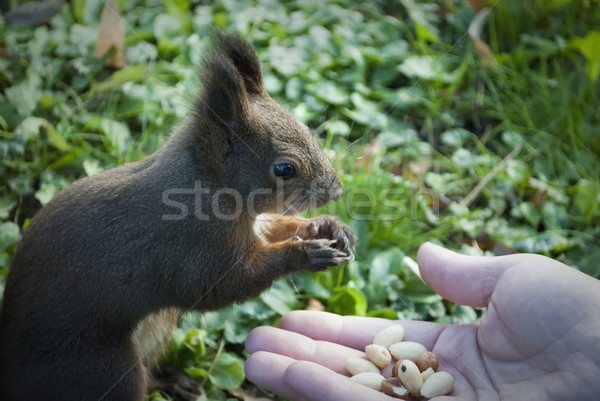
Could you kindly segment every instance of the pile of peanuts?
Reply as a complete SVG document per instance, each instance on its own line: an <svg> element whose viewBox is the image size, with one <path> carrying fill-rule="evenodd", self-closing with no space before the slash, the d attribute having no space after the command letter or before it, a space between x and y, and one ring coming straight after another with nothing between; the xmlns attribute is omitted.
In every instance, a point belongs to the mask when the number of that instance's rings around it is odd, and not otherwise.
<svg viewBox="0 0 600 401"><path fill-rule="evenodd" d="M346 368L352 376L351 380L385 393L390 396L406 400L411 399L429 398L449 394L454 388L454 378L446 371L438 371L438 360L435 354L429 351L420 343L409 341L402 341L404 336L404 329L402 325L393 325L385 329L376 335L371 344L366 346L365 350L367 359L359 358L350 358L346 360ZM381 374L381 370L391 364L394 357L396 359L392 371L392 377L386 378Z"/></svg>

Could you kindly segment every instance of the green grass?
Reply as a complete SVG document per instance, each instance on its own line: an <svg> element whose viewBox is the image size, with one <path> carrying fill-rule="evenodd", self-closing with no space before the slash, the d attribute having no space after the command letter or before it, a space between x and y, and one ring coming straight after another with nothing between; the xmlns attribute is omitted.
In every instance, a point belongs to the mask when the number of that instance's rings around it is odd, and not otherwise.
<svg viewBox="0 0 600 401"><path fill-rule="evenodd" d="M243 340L250 329L265 322L274 325L284 312L304 307L311 298L321 301L328 310L342 313L466 323L477 319L477 311L444 302L413 275L403 261L405 256L414 259L419 245L429 240L466 253L491 255L496 244L555 257L595 277L600 277L600 134L599 36L600 8L598 0L515 1L489 2L492 11L480 37L490 48L495 64L480 60L466 31L476 12L465 2L457 0L356 2L347 0L269 2L231 1L199 5L186 0L163 2L156 0L118 1L126 26L126 68L114 71L92 55L102 1L75 0L64 6L48 25L35 28L13 26L0 19L0 289L20 234L36 211L61 188L76 179L151 154L185 116L198 89L197 69L210 29L215 26L240 33L254 44L263 66L266 86L272 96L313 128L323 146L329 150L347 191L341 201L319 210L340 216L360 235L356 260L347 266L315 274L302 274L277 282L272 289L251 302L203 315L190 313L175 334L168 358L204 383L208 399L227 399L229 390L242 384Z"/></svg>

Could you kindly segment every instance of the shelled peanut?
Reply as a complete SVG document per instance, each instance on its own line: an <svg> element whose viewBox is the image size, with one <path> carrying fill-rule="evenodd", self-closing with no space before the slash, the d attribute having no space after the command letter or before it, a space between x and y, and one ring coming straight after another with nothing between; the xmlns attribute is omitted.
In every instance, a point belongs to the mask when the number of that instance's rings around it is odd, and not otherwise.
<svg viewBox="0 0 600 401"><path fill-rule="evenodd" d="M409 341L403 341L404 329L402 325L393 325L383 330L375 336L372 343L364 349L368 359L358 358L349 358L346 362L346 368L352 376L351 380L383 392L390 396L406 400L412 398L429 398L449 394L454 388L454 378L447 372L438 370L438 358L433 352L429 351L420 343ZM386 378L381 374L381 370L390 364L394 359L395 361L392 371L392 377Z"/></svg>

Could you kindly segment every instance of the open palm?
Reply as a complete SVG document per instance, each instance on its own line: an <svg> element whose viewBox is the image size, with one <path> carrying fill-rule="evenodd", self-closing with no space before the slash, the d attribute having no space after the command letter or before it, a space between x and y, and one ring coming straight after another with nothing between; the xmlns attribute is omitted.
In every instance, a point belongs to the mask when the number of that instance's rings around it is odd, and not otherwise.
<svg viewBox="0 0 600 401"><path fill-rule="evenodd" d="M445 325L427 322L403 321L406 332L405 339L419 342L435 352L440 361L440 369L450 372L455 377L455 390L449 395L434 400L599 400L600 389L600 282L560 263L538 255L514 255L495 258L464 256L427 243L419 251L418 259L423 279L440 295L454 302L475 307L487 307L478 325ZM397 322L381 319L335 315L330 313L297 311L283 317L279 329L264 327L256 328L248 337L246 346L251 355L246 364L246 374L251 381L291 400L394 400L381 393L350 381L344 366L346 358L364 355L363 350L381 329ZM389 368L384 373L391 374Z"/></svg>

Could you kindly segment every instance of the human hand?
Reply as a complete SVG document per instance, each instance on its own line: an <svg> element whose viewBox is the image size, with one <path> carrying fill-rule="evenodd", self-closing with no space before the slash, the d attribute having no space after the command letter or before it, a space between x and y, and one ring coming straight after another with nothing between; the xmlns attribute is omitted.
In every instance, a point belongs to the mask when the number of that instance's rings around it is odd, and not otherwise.
<svg viewBox="0 0 600 401"><path fill-rule="evenodd" d="M418 260L422 276L432 289L447 299L459 304L487 308L478 324L450 325L416 321L401 321L406 330L405 339L422 343L439 357L440 369L452 374L456 380L454 390L449 396L437 397L435 401L450 400L598 400L600 390L600 282L557 261L538 255L521 254L498 257L477 257L461 255L428 243L419 249ZM251 354L246 363L246 373L249 380L290 400L329 400L392 401L390 397L349 380L344 366L346 358L364 356L363 349L381 329L399 322L382 319L348 316L344 317L322 312L294 311L281 318L280 328L260 327L252 331L246 340L246 348Z"/></svg>

